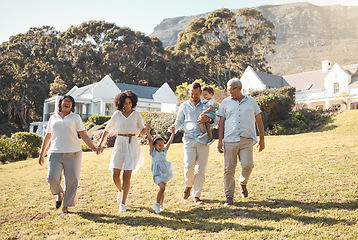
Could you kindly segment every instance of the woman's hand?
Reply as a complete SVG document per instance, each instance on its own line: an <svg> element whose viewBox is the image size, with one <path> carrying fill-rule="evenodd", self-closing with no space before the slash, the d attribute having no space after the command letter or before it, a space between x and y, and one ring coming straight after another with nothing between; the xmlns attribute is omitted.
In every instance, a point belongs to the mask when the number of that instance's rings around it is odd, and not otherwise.
<svg viewBox="0 0 358 240"><path fill-rule="evenodd" d="M103 152L103 148L102 148L99 146L94 150L95 154L99 155L100 154Z"/></svg>
<svg viewBox="0 0 358 240"><path fill-rule="evenodd" d="M42 166L43 166L44 160L44 156L40 155L38 158L38 163Z"/></svg>

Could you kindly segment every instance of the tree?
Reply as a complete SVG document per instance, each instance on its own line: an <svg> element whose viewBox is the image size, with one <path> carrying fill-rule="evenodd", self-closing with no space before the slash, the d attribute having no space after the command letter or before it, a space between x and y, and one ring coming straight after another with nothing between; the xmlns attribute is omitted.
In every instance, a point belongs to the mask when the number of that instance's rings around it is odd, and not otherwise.
<svg viewBox="0 0 358 240"><path fill-rule="evenodd" d="M274 52L272 47L275 43L275 39L272 35L273 24L265 19L258 10L252 9L244 9L239 11L237 16L228 9L224 8L212 12L206 18L202 17L192 20L184 31L179 33L178 37L178 41L173 51L173 55L178 57L180 61L187 63L187 71L189 79L201 78L220 87L225 88L228 80L233 77L238 77L243 73L247 66L251 65L255 70L269 72L265 55Z"/></svg>
<svg viewBox="0 0 358 240"><path fill-rule="evenodd" d="M74 71L73 78L76 85L81 86L90 84L97 81L107 74L108 74L116 81L133 84L149 82L153 86L161 86L164 81L170 81L166 72L167 63L164 57L165 52L159 39L154 37L149 37L138 31L134 31L127 27L119 27L112 23L108 23L104 21L93 21L85 22L78 26L72 26L66 31L60 34L61 38L65 43L64 55L66 60L72 62Z"/></svg>
<svg viewBox="0 0 358 240"><path fill-rule="evenodd" d="M68 91L68 88L64 81L58 76L57 76L54 81L54 82L50 84L50 96L63 95Z"/></svg>
<svg viewBox="0 0 358 240"><path fill-rule="evenodd" d="M217 104L221 103L222 100L228 96L228 93L221 88L218 87L214 85L209 85L204 81L201 79L197 79L193 82L198 82L201 86L202 90L205 86L209 86L213 87L214 90L214 94L213 98ZM180 85L177 86L176 89L175 93L178 99L178 104L179 104L189 99L190 95L190 86L192 85L187 82L185 82Z"/></svg>
<svg viewBox="0 0 358 240"><path fill-rule="evenodd" d="M60 44L57 37L57 32L51 27L46 26L39 28L30 28L28 32L11 37L7 43L1 45L0 65L2 70L1 77L2 92L1 97L2 105L6 105L6 114L10 122L16 122L20 130L28 130L29 123L31 118L36 120L42 113L44 99L48 97L49 85L53 81L56 70L56 66L58 62L57 53Z"/></svg>

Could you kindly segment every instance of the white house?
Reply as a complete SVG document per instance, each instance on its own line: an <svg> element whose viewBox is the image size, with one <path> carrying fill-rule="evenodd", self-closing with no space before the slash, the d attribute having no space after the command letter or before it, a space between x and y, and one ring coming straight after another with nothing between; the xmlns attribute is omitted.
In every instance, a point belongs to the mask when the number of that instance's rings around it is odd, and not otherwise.
<svg viewBox="0 0 358 240"><path fill-rule="evenodd" d="M296 107L300 108L304 106L313 109L318 109L322 110L329 109L358 109L358 64L350 65L341 67L337 62L332 68L332 63L329 61L322 61L322 70L315 71L283 76L286 81L292 86L296 87Z"/></svg>
<svg viewBox="0 0 358 240"><path fill-rule="evenodd" d="M95 114L107 115L111 115L115 110L113 103L114 97L119 93L126 90L132 90L138 97L138 102L135 110L140 111L176 112L177 106L177 98L175 94L167 83L165 83L159 88L120 83L116 83L107 75L99 82L86 86L78 88L77 86L73 87L67 94L72 96L75 100L76 104L75 109L76 113L83 117ZM58 112L58 103L61 96L57 96L45 99L43 111L43 122L30 123L30 132L35 132L41 135L43 134L43 129L52 113Z"/></svg>
<svg viewBox="0 0 358 240"><path fill-rule="evenodd" d="M251 91L256 90L272 89L284 87L289 85L285 79L283 77L266 73L258 72L254 70L251 66L248 66L245 71L240 80L242 83L242 90L244 94L249 94Z"/></svg>

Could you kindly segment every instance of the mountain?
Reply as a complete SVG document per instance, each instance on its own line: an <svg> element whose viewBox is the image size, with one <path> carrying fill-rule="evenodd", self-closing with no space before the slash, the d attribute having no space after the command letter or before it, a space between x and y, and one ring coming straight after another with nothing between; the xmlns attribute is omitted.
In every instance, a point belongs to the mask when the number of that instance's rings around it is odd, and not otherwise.
<svg viewBox="0 0 358 240"><path fill-rule="evenodd" d="M273 33L277 38L275 49L276 53L267 57L269 64L272 68L274 74L284 75L289 74L320 69L322 60L329 60L333 62L337 62L343 65L358 63L358 21L358 7L336 5L332 6L318 6L305 2L279 5L267 5L256 7L256 9L260 10L265 18L271 21L275 26ZM185 30L188 23L196 17L206 16L210 13L203 13L203 14L192 16L185 16L165 19L155 27L151 36L156 36L163 42L164 46L176 45L178 32ZM231 10L236 13L238 9Z"/></svg>

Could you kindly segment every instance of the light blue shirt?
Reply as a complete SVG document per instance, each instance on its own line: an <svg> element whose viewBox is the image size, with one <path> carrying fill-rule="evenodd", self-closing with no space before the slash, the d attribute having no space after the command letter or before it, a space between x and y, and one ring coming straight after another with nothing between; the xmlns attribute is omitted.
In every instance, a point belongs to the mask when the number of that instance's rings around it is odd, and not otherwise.
<svg viewBox="0 0 358 240"><path fill-rule="evenodd" d="M194 139L198 137L200 135L201 131L199 124L197 122L198 118L203 111L204 110L204 106L201 100L199 102L196 106L191 102L189 100L184 102L180 105L178 112L177 117L174 123L176 133L183 125L184 127L184 137L186 137Z"/></svg>
<svg viewBox="0 0 358 240"><path fill-rule="evenodd" d="M252 138L255 145L257 142L257 138L255 124L255 116L261 113L261 110L258 105L255 99L249 96L245 96L240 102L237 100L229 96L229 97L223 100L219 107L217 115L225 118L224 133L224 142L239 142L241 137Z"/></svg>

